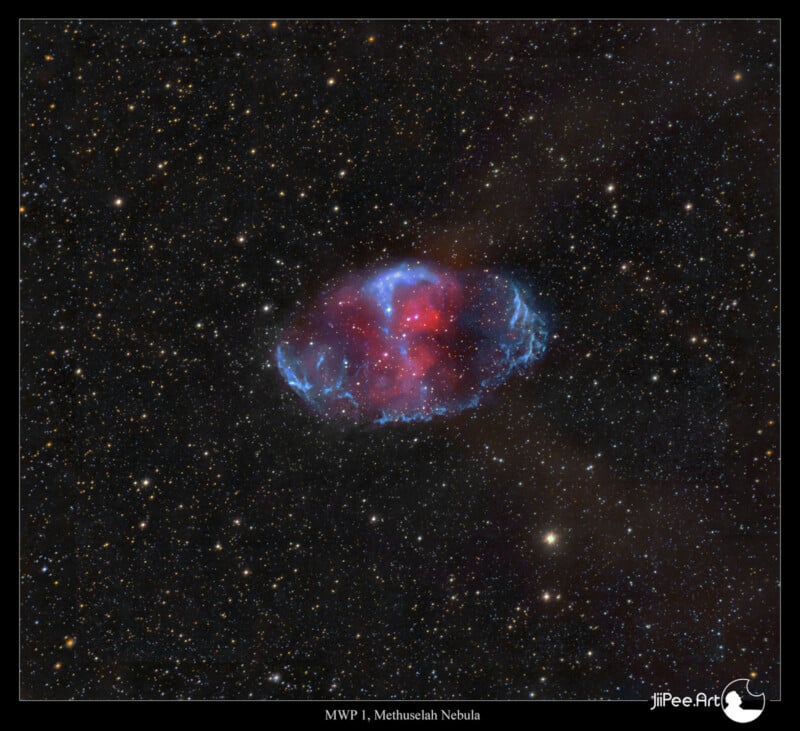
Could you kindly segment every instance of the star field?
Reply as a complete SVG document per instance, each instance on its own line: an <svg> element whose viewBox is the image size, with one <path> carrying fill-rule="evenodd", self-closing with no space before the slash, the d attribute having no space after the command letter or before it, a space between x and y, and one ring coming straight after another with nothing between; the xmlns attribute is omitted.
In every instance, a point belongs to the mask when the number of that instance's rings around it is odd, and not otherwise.
<svg viewBox="0 0 800 731"><path fill-rule="evenodd" d="M656 691L717 693L733 678L752 677L751 690L779 697L779 23L775 21L116 21L21 21L20 289L21 375L20 697L28 698L133 699L644 699ZM439 420L366 427L330 423L305 407L282 379L273 353L293 314L343 275L399 259L461 270L502 270L526 287L548 314L548 349L533 369L516 372L473 409Z"/></svg>

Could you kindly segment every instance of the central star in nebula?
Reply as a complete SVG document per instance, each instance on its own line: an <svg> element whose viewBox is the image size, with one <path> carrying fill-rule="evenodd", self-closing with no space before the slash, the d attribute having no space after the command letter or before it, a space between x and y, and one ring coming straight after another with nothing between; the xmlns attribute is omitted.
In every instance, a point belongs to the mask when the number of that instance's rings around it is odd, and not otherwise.
<svg viewBox="0 0 800 731"><path fill-rule="evenodd" d="M454 414L478 405L483 395L504 381L514 371L542 357L547 341L546 322L520 284L490 270L459 271L428 263L404 262L381 268L356 272L325 294L316 305L298 314L279 342L275 354L278 367L287 384L321 415L358 422L413 421Z"/></svg>

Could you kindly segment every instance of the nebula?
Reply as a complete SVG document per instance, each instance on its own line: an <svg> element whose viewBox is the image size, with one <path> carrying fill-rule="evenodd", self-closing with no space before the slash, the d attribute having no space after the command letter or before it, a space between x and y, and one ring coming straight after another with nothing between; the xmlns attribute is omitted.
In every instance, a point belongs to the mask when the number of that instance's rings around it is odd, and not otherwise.
<svg viewBox="0 0 800 731"><path fill-rule="evenodd" d="M275 351L276 365L288 385L315 411L325 417L359 423L368 422L427 421L434 417L452 415L479 404L483 396L506 380L513 372L540 359L546 350L547 323L524 288L513 280L489 269L462 271L428 263L404 262L353 273L327 292L314 305L296 315L280 339Z"/></svg>

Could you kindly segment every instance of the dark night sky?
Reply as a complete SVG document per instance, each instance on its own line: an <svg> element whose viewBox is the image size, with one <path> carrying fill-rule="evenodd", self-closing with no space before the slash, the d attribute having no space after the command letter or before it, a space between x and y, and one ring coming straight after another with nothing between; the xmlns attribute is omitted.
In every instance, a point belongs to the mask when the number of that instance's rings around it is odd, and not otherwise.
<svg viewBox="0 0 800 731"><path fill-rule="evenodd" d="M422 22L22 21L21 26L21 696L26 698L643 699L655 691L718 693L733 678L753 677L752 690L779 696L778 576L779 22ZM319 419L282 381L272 359L276 340L291 316L347 271L400 257L507 271L534 291L553 329L542 361L510 379L477 409L420 424L348 427Z"/></svg>

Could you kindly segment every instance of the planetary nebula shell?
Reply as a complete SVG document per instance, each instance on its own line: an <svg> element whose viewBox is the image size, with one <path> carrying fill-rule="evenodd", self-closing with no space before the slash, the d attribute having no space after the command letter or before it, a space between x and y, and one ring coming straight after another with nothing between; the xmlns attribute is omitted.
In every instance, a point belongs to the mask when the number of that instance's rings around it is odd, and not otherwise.
<svg viewBox="0 0 800 731"><path fill-rule="evenodd" d="M275 352L278 368L286 383L320 415L360 423L426 420L453 414L478 405L483 396L508 378L512 372L541 358L546 348L547 324L530 297L515 281L489 269L462 271L420 262L404 262L354 273L329 290L309 309L299 312L280 339Z"/></svg>

